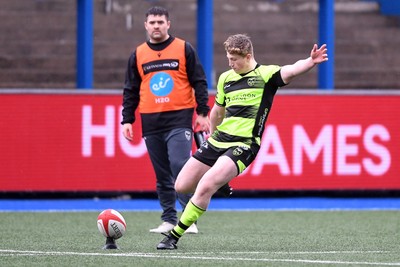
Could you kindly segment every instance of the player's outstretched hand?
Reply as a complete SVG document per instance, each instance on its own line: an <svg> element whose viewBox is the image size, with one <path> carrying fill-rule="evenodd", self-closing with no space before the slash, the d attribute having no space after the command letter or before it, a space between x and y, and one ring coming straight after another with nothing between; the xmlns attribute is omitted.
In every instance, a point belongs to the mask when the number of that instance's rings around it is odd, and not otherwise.
<svg viewBox="0 0 400 267"><path fill-rule="evenodd" d="M318 64L323 62L328 61L327 48L326 44L323 44L319 49L317 44L314 44L313 48L311 51L310 56L315 64Z"/></svg>

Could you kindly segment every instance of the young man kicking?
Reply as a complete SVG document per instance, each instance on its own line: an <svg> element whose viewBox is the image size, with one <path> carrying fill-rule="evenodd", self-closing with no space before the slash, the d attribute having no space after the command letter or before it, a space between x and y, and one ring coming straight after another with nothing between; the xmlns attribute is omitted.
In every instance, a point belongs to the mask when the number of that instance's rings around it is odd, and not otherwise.
<svg viewBox="0 0 400 267"><path fill-rule="evenodd" d="M176 191L182 193L194 193L187 205L178 223L164 239L157 245L157 249L177 249L177 243L184 233L206 210L214 193L222 186L228 183L246 169L254 160L259 150L267 118L270 112L274 96L278 88L289 84L294 78L307 72L317 65L328 60L326 44L319 47L314 44L309 57L298 61L291 65L280 66L274 65L264 65L258 64L254 57L252 42L248 36L243 34L237 34L229 37L224 43L229 65L231 69L221 74L218 81L215 103L210 113L211 135L188 161L184 166L178 176L175 185Z"/></svg>

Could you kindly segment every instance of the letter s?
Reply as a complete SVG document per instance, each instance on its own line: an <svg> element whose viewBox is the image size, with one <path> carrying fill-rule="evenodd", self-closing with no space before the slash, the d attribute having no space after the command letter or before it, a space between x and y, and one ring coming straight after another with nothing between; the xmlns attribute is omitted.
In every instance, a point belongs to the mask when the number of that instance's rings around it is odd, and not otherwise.
<svg viewBox="0 0 400 267"><path fill-rule="evenodd" d="M383 141L390 141L390 134L386 128L382 125L375 124L368 127L365 132L363 140L364 146L367 151L371 154L376 156L376 157L380 158L380 162L376 163L370 158L364 158L362 163L367 172L372 175L377 176L381 175L388 171L391 165L391 155L389 150L384 146L373 141L375 137L379 137Z"/></svg>

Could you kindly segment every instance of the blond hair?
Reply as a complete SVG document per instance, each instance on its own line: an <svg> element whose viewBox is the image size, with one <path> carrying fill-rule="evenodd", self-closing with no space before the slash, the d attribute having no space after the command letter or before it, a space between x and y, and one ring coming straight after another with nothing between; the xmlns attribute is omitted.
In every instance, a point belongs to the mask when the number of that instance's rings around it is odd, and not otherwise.
<svg viewBox="0 0 400 267"><path fill-rule="evenodd" d="M234 54L239 55L244 57L248 54L254 55L253 54L253 46L249 36L245 34L235 34L237 35L232 35L228 37L228 38L224 43L224 47L227 53Z"/></svg>

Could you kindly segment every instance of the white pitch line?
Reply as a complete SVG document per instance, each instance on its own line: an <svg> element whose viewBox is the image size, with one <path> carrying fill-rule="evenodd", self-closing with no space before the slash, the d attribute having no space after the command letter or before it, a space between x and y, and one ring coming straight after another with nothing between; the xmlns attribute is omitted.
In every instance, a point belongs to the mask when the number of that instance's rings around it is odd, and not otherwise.
<svg viewBox="0 0 400 267"><path fill-rule="evenodd" d="M177 255L178 254L173 255L170 253L114 253L92 253L70 252L46 251L30 251L8 250L0 250L0 256L39 256L43 255L47 256L66 255L92 256L127 257L155 258L164 258L204 260L238 261L270 262L283 262L306 263L332 264L351 265L357 264L360 265L392 266L400 266L400 262L363 262L341 261L314 260L298 259L282 259L264 258L260 259L246 258L224 257L208 256L187 256L187 254ZM382 253L379 250L378 253ZM232 255L235 252L231 252Z"/></svg>
<svg viewBox="0 0 400 267"><path fill-rule="evenodd" d="M391 251L249 251L236 251L232 252L189 252L192 254L225 254L223 255L230 254L297 254L295 255L304 254L356 254L375 253L380 254L387 253L391 253ZM170 254L176 254L178 255L183 253L178 252L170 252Z"/></svg>

